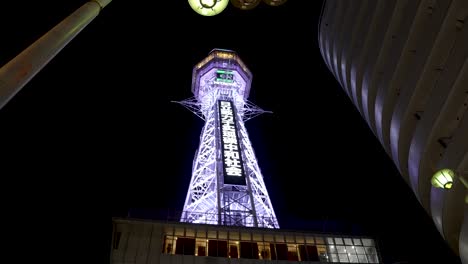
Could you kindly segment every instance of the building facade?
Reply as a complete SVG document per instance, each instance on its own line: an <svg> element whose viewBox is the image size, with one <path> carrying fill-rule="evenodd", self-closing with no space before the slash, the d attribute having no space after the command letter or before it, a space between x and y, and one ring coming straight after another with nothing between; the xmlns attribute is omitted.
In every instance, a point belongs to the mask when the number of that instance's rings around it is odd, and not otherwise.
<svg viewBox="0 0 468 264"><path fill-rule="evenodd" d="M319 48L326 65L359 111L422 205L432 218L438 230L453 250L459 254L464 263L468 263L468 219L466 195L466 186L455 180L451 190L434 188L431 184L431 176L439 170L448 168L456 172L459 177L466 177L468 173L468 38L468 0L413 0L351 1L325 0L319 23Z"/></svg>
<svg viewBox="0 0 468 264"><path fill-rule="evenodd" d="M273 261L286 264L295 262L316 263L381 263L378 248L373 238L341 235L319 234L297 231L263 228L186 223L182 222L169 222L114 218L113 223L113 233L110 264L182 264L186 263L195 264L252 263L263 263Z"/></svg>

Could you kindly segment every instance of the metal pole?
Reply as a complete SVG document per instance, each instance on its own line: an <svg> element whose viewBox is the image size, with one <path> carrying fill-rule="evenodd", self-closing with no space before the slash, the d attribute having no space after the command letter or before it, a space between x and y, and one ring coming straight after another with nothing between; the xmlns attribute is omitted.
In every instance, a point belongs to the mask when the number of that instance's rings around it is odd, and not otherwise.
<svg viewBox="0 0 468 264"><path fill-rule="evenodd" d="M91 0L83 5L32 44L22 52L6 64L0 70L0 109L26 84L78 34L83 29L96 17L103 8L109 4L112 0Z"/></svg>

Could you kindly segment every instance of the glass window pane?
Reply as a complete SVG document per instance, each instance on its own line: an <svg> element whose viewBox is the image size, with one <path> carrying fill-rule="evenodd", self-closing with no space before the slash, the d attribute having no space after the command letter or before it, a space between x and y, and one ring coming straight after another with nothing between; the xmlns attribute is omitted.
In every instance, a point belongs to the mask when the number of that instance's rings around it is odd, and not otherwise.
<svg viewBox="0 0 468 264"><path fill-rule="evenodd" d="M328 252L332 253L336 253L337 251L336 252L336 247L333 245L329 245L328 248Z"/></svg>
<svg viewBox="0 0 468 264"><path fill-rule="evenodd" d="M206 230L197 230L196 237L199 238L205 238L207 237L206 232Z"/></svg>
<svg viewBox="0 0 468 264"><path fill-rule="evenodd" d="M321 245L317 245L317 251L319 256L319 260L322 262L328 262L328 257L329 257L327 253L326 247Z"/></svg>
<svg viewBox="0 0 468 264"><path fill-rule="evenodd" d="M317 244L325 244L323 237L315 237L315 240Z"/></svg>
<svg viewBox="0 0 468 264"><path fill-rule="evenodd" d="M293 244L287 244L288 254L288 260L293 261L299 261L298 256L298 254L297 245Z"/></svg>
<svg viewBox="0 0 468 264"><path fill-rule="evenodd" d="M374 246L374 242L373 239L362 239L362 242L364 246Z"/></svg>
<svg viewBox="0 0 468 264"><path fill-rule="evenodd" d="M239 240L239 232L237 231L229 231L229 239L232 240Z"/></svg>
<svg viewBox="0 0 468 264"><path fill-rule="evenodd" d="M174 254L175 250L174 252L175 246L174 248L175 241L175 237L173 236L166 236L164 243L163 249L163 253L170 254Z"/></svg>
<svg viewBox="0 0 468 264"><path fill-rule="evenodd" d="M327 255L327 251L325 246L318 245L317 247L317 251L319 255L323 255L323 256Z"/></svg>
<svg viewBox="0 0 468 264"><path fill-rule="evenodd" d="M254 233L253 236L253 241L257 242L261 242L263 241L262 234L256 233Z"/></svg>
<svg viewBox="0 0 468 264"><path fill-rule="evenodd" d="M208 230L208 238L217 238L217 232L214 230Z"/></svg>
<svg viewBox="0 0 468 264"><path fill-rule="evenodd" d="M359 246L355 246L356 253L359 254L365 254L364 247Z"/></svg>
<svg viewBox="0 0 468 264"><path fill-rule="evenodd" d="M168 235L173 235L174 229L172 226L165 226L164 229L164 233Z"/></svg>
<svg viewBox="0 0 468 264"><path fill-rule="evenodd" d="M345 238L343 239L345 244L346 245L353 245L352 240L349 238Z"/></svg>
<svg viewBox="0 0 468 264"><path fill-rule="evenodd" d="M334 243L333 238L329 237L326 238L327 244L333 245Z"/></svg>
<svg viewBox="0 0 468 264"><path fill-rule="evenodd" d="M338 254L339 258L339 261L343 263L347 263L349 262L348 257L348 255L346 254Z"/></svg>
<svg viewBox="0 0 468 264"><path fill-rule="evenodd" d="M185 236L188 237L195 237L195 230L190 228L188 228L187 227Z"/></svg>
<svg viewBox="0 0 468 264"><path fill-rule="evenodd" d="M331 262L339 262L339 259L337 254L330 254Z"/></svg>
<svg viewBox="0 0 468 264"><path fill-rule="evenodd" d="M274 242L273 235L271 234L264 234L264 241L269 242Z"/></svg>
<svg viewBox="0 0 468 264"><path fill-rule="evenodd" d="M182 227L176 227L175 230L175 235L178 236L184 236L184 228Z"/></svg>
<svg viewBox="0 0 468 264"><path fill-rule="evenodd" d="M220 231L222 230L218 231L218 238L220 239L227 240L227 231Z"/></svg>
<svg viewBox="0 0 468 264"><path fill-rule="evenodd" d="M275 234L275 238L276 242L285 242L284 237L284 235L282 234Z"/></svg>
<svg viewBox="0 0 468 264"><path fill-rule="evenodd" d="M345 253L346 255L347 252L345 246L336 246L336 249L338 253Z"/></svg>
<svg viewBox="0 0 468 264"><path fill-rule="evenodd" d="M260 259L271 260L271 248L270 243L258 243L259 253L259 255Z"/></svg>
<svg viewBox="0 0 468 264"><path fill-rule="evenodd" d="M349 262L353 263L357 263L359 262L356 254L348 254Z"/></svg>
<svg viewBox="0 0 468 264"><path fill-rule="evenodd" d="M362 263L368 263L366 256L367 255L357 255L358 257L359 262Z"/></svg>
<svg viewBox="0 0 468 264"><path fill-rule="evenodd" d="M233 241L229 242L228 253L229 258L239 258L239 243L237 242L231 242Z"/></svg>
<svg viewBox="0 0 468 264"><path fill-rule="evenodd" d="M241 234L241 240L247 241L251 241L251 233L243 232Z"/></svg>
<svg viewBox="0 0 468 264"><path fill-rule="evenodd" d="M359 239L354 238L353 241L355 246L356 245L362 245L361 240Z"/></svg>
<svg viewBox="0 0 468 264"><path fill-rule="evenodd" d="M286 237L286 242L292 243L296 242L294 240L294 236L292 235L288 235L284 236Z"/></svg>
<svg viewBox="0 0 468 264"><path fill-rule="evenodd" d="M367 255L367 256L369 263L378 263L378 260L377 255Z"/></svg>
<svg viewBox="0 0 468 264"><path fill-rule="evenodd" d="M376 254L376 251L374 247L365 247L366 254Z"/></svg>
<svg viewBox="0 0 468 264"><path fill-rule="evenodd" d="M312 236L306 236L305 240L306 238L306 243L309 244L315 244L314 239L314 237Z"/></svg>
<svg viewBox="0 0 468 264"><path fill-rule="evenodd" d="M354 254L356 253L355 248L355 246L346 246L346 249L347 253Z"/></svg>
<svg viewBox="0 0 468 264"><path fill-rule="evenodd" d="M304 244L305 242L304 236L302 235L297 234L295 237L296 241L296 243L300 244Z"/></svg>
<svg viewBox="0 0 468 264"><path fill-rule="evenodd" d="M335 238L335 244L339 245L343 245L343 241L342 238Z"/></svg>
<svg viewBox="0 0 468 264"><path fill-rule="evenodd" d="M201 239L200 238L196 239L195 255L198 256L206 256L207 252L207 243L208 243L206 239Z"/></svg>

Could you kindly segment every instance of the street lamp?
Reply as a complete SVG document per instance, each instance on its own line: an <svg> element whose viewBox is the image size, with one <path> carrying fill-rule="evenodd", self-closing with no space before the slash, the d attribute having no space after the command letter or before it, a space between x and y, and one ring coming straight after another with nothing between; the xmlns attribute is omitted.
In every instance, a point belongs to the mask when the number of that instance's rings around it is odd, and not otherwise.
<svg viewBox="0 0 468 264"><path fill-rule="evenodd" d="M431 179L431 185L437 188L447 189L445 190L451 189L454 183L454 181L458 179L464 186L467 190L468 188L468 182L461 173L457 173L450 169L446 168L444 169L438 170L438 171L434 173ZM465 203L468 204L468 193L465 197Z"/></svg>
<svg viewBox="0 0 468 264"><path fill-rule="evenodd" d="M250 10L256 7L262 0L192 0L188 0L189 4L195 12L201 15L206 16L213 16L218 14L222 12L227 6L229 1L230 1L233 6L242 10ZM263 0L264 3L271 6L278 6L284 4L288 0Z"/></svg>
<svg viewBox="0 0 468 264"><path fill-rule="evenodd" d="M432 185L437 188L450 189L452 188L454 177L455 179L455 174L452 170L448 169L442 169L438 171L432 176L431 183Z"/></svg>
<svg viewBox="0 0 468 264"><path fill-rule="evenodd" d="M220 13L226 8L229 1L230 0L188 0L189 5L191 6L194 11L201 15L206 16L212 16L216 15Z"/></svg>

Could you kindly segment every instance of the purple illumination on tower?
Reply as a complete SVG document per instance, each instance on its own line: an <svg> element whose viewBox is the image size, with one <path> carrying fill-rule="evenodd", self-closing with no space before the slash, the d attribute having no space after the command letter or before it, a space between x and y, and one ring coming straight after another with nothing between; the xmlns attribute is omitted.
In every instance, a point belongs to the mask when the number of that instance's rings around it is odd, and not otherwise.
<svg viewBox="0 0 468 264"><path fill-rule="evenodd" d="M245 127L244 122L260 114L267 112L247 101L252 79L251 73L234 51L215 49L203 60L194 67L192 79L192 90L194 97L179 102L205 121L201 134L199 147L194 158L192 176L184 206L181 222L275 228L279 227L266 187Z"/></svg>

